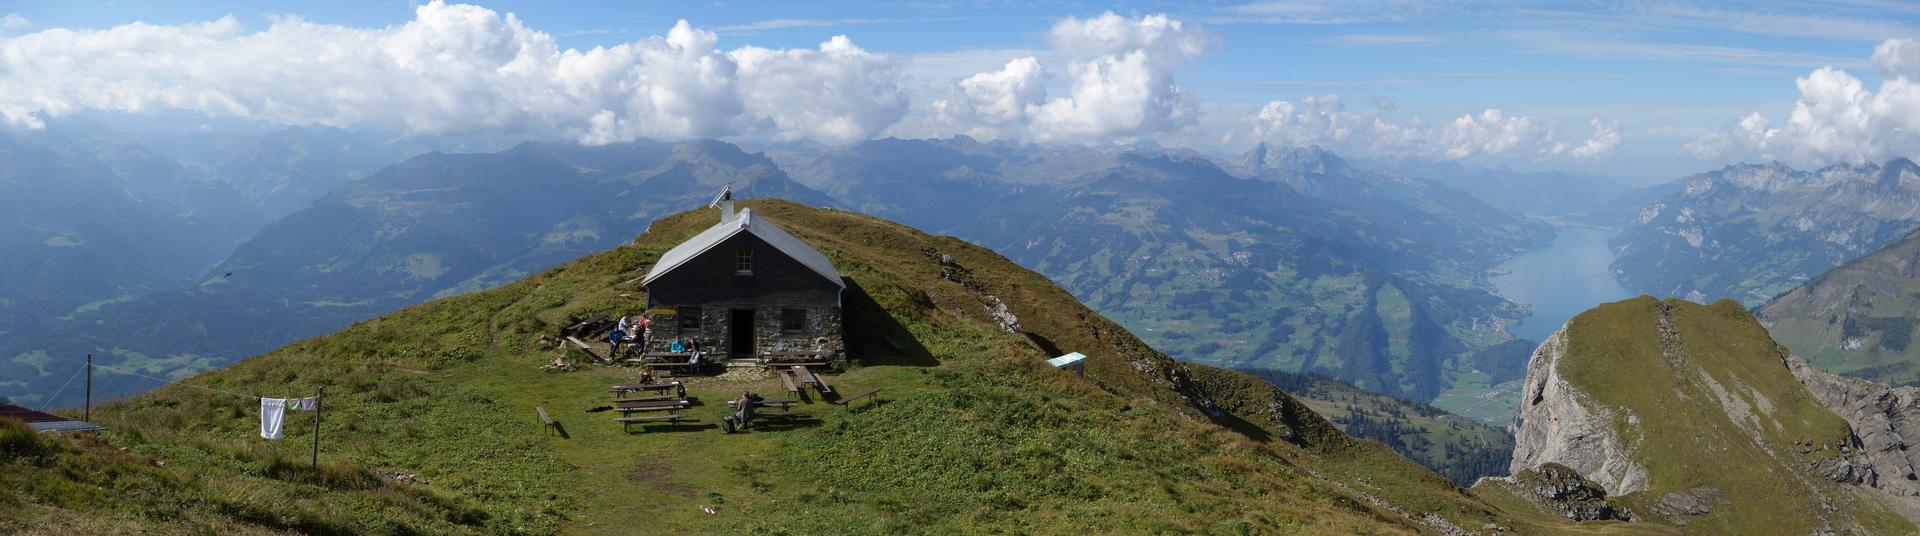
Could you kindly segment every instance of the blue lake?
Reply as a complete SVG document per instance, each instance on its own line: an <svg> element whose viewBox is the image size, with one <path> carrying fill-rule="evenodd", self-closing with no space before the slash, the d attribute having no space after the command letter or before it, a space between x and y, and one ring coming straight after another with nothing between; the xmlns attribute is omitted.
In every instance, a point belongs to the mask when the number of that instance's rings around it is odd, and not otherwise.
<svg viewBox="0 0 1920 536"><path fill-rule="evenodd" d="M1580 227L1556 227L1556 238L1550 246L1522 253L1499 266L1505 273L1491 278L1501 295L1510 300L1531 306L1532 314L1511 329L1514 336L1535 341L1542 341L1575 315L1599 304L1625 299L1638 295L1616 282L1608 267L1613 258L1606 242L1614 231Z"/></svg>

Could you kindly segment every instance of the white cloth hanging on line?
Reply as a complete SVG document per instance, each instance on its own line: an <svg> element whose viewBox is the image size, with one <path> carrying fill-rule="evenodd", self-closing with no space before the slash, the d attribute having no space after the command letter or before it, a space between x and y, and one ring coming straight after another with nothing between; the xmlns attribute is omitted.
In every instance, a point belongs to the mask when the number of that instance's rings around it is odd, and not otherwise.
<svg viewBox="0 0 1920 536"><path fill-rule="evenodd" d="M284 411L287 405L287 399L261 398L261 437L270 440L277 440L283 438Z"/></svg>

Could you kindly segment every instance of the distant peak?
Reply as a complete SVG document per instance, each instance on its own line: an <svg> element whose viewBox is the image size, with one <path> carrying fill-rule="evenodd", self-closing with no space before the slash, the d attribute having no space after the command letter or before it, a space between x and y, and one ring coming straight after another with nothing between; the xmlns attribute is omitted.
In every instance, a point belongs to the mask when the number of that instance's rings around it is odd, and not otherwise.
<svg viewBox="0 0 1920 536"><path fill-rule="evenodd" d="M1243 167L1256 170L1276 170L1303 173L1324 174L1349 169L1349 165L1343 158L1317 145L1286 147L1273 147L1263 142L1257 144L1240 158L1237 163Z"/></svg>

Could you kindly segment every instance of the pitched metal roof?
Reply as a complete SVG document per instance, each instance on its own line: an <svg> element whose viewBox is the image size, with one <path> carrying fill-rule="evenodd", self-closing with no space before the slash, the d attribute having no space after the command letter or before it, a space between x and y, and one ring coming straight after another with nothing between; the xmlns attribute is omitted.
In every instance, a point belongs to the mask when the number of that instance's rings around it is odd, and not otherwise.
<svg viewBox="0 0 1920 536"><path fill-rule="evenodd" d="M36 431L84 431L101 429L102 427L89 422L74 420L8 403L0 403L0 417L18 419L26 422L30 428Z"/></svg>
<svg viewBox="0 0 1920 536"><path fill-rule="evenodd" d="M739 233L748 232L842 288L846 287L839 274L827 257L797 238L764 219L754 220L750 207L746 208L733 218L716 224L666 252L642 281L642 285L650 285L653 281Z"/></svg>

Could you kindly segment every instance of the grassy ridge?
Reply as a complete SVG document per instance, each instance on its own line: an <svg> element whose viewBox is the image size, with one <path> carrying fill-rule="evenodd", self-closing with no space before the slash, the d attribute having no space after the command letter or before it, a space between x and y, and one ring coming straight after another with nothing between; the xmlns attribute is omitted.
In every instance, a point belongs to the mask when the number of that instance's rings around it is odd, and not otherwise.
<svg viewBox="0 0 1920 536"><path fill-rule="evenodd" d="M1648 469L1649 488L1620 498L1642 516L1660 516L1663 501L1680 493L1706 497L1711 513L1689 519L1688 530L1723 534L1806 533L1829 525L1884 534L1912 531L1912 526L1882 507L1804 469L1822 459L1841 457L1850 432L1844 421L1814 401L1782 364L1783 351L1739 304L1727 299L1707 306L1671 298L1663 302L1646 296L1602 306L1579 315L1569 323L1569 351L1558 367L1564 378L1592 398L1590 404L1612 410L1615 430L1635 462ZM1661 318L1667 318L1674 335L1663 343ZM1696 491L1703 486L1719 491L1722 500Z"/></svg>
<svg viewBox="0 0 1920 536"><path fill-rule="evenodd" d="M120 532L131 526L168 532L445 533L768 533L1012 532L1405 533L1435 530L1419 516L1473 528L1492 522L1523 529L1546 521L1502 512L1375 442L1353 440L1273 386L1242 374L1176 363L1075 302L1069 294L986 250L864 216L764 201L747 204L827 253L853 284L847 295L849 348L862 364L832 380L843 392L881 386L886 403L851 412L809 399L811 419L730 436L712 430L729 397L781 391L772 377L704 377L689 381L697 423L628 434L585 408L606 403L606 384L632 380L631 370L590 367L573 373L544 373L539 366L566 352L541 340L582 314L630 311L645 301L631 284L664 250L710 224L712 212L698 211L662 220L635 242L496 289L417 305L96 410L96 419L112 428L94 438L46 438L64 445L51 457L0 459L0 477L42 483L1 494L0 530L66 532L72 519L100 520L76 532ZM255 400L200 388L272 396L307 395L324 383L329 396L321 470L303 471L305 414L289 418L290 441L259 441ZM67 492L142 480L61 469L75 465L123 468L157 483L137 488L175 497ZM1042 366L1039 360L1063 348L1090 355L1085 379ZM1020 317L1022 334L999 330L988 311L999 302ZM559 418L566 437L545 435L532 407L545 406Z"/></svg>

